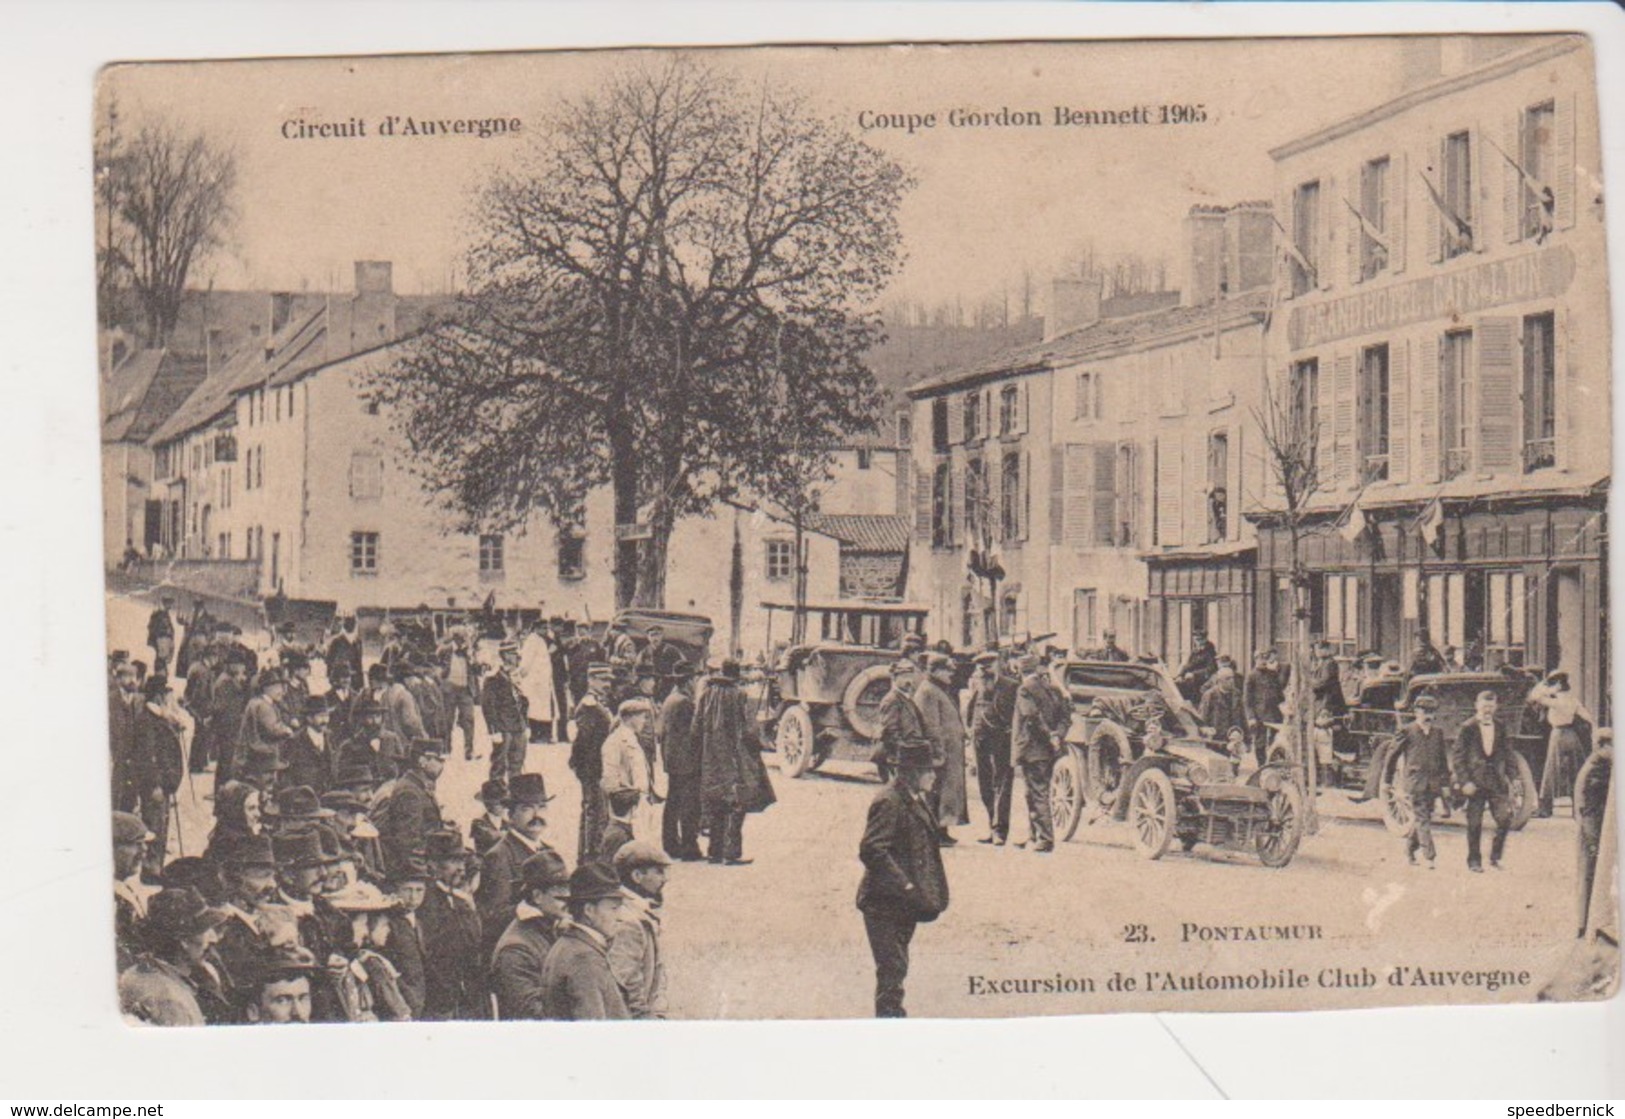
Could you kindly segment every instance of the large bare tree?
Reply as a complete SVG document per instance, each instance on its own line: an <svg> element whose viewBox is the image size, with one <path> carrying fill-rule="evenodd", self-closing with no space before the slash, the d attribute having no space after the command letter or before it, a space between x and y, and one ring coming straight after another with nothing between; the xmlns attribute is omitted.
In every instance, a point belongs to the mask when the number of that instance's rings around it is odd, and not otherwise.
<svg viewBox="0 0 1625 1119"><path fill-rule="evenodd" d="M235 216L236 161L233 154L207 137L165 120L148 121L126 138L113 103L98 127L96 152L100 214L98 286L105 316L122 289L132 290L139 309L143 337L149 346L167 346L176 324L187 283L195 267L221 246Z"/></svg>
<svg viewBox="0 0 1625 1119"><path fill-rule="evenodd" d="M668 545L675 522L769 477L790 448L815 448L873 424L880 396L861 355L881 337L873 305L901 259L896 211L910 180L898 165L781 89L751 86L680 54L620 69L594 94L560 104L525 161L497 172L476 195L469 289L457 327L428 334L372 388L391 408L427 482L467 526L514 527L542 510L559 520L594 486L611 485L620 542L615 563L618 604L662 605Z"/></svg>

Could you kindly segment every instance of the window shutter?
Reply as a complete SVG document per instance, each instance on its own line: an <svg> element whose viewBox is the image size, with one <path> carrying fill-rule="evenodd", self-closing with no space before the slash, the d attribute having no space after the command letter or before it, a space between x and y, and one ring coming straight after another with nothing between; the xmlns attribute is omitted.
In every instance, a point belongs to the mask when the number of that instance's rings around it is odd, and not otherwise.
<svg viewBox="0 0 1625 1119"><path fill-rule="evenodd" d="M1559 230L1574 227L1577 213L1576 176L1576 124L1575 99L1573 95L1559 95L1554 101L1554 133L1552 147L1554 170L1551 186L1554 194L1554 224Z"/></svg>
<svg viewBox="0 0 1625 1119"><path fill-rule="evenodd" d="M1031 454L1027 451L1022 451L1020 457L1020 484L1018 513L1019 517L1019 539L1026 541L1030 534L1030 524L1032 477ZM1025 385L1023 386L1022 399L1023 407L1026 401Z"/></svg>
<svg viewBox="0 0 1625 1119"><path fill-rule="evenodd" d="M1339 190L1335 176L1328 175L1323 179L1320 199L1323 245L1317 253L1317 275L1318 285L1321 290L1329 290L1333 285L1340 240L1339 235L1340 225L1336 208L1341 208Z"/></svg>
<svg viewBox="0 0 1625 1119"><path fill-rule="evenodd" d="M930 541L932 536L932 488L933 484L931 475L926 470L916 470L915 475L915 495L916 535L921 540Z"/></svg>
<svg viewBox="0 0 1625 1119"><path fill-rule="evenodd" d="M996 544L1003 539L1002 522L1003 499L1001 455L990 453L985 461L985 488L984 519L986 526L986 539ZM980 542L973 545L980 548Z"/></svg>
<svg viewBox="0 0 1625 1119"><path fill-rule="evenodd" d="M1092 379L1095 393L1093 417L1098 420L1104 418L1104 376L1097 372Z"/></svg>
<svg viewBox="0 0 1625 1119"><path fill-rule="evenodd" d="M1109 547L1113 545L1115 536L1114 519L1117 481L1115 477L1116 447L1114 443L1102 442L1093 445L1093 498L1091 540L1095 545Z"/></svg>
<svg viewBox="0 0 1625 1119"><path fill-rule="evenodd" d="M964 443L966 436L964 420L964 399L959 396L950 396L948 400L948 441L950 446L955 446Z"/></svg>
<svg viewBox="0 0 1625 1119"><path fill-rule="evenodd" d="M1272 270L1275 288L1281 301L1289 301L1294 298L1292 278L1293 273L1287 246L1294 220L1294 192L1288 190L1277 196L1275 212L1280 227L1272 223L1271 239L1274 256Z"/></svg>
<svg viewBox="0 0 1625 1119"><path fill-rule="evenodd" d="M1339 197L1339 207L1346 218L1345 224L1346 234L1344 241L1346 274L1351 285L1356 285L1363 282L1362 251L1364 238L1361 223L1348 210L1346 205L1341 205L1343 198ZM1365 202L1363 189L1364 177L1364 166L1357 166L1350 180L1350 193L1355 195L1354 202L1363 209Z"/></svg>
<svg viewBox="0 0 1625 1119"><path fill-rule="evenodd" d="M1060 545L1067 542L1066 508L1067 504L1066 484L1068 480L1066 466L1068 448L1055 443L1050 449L1049 530L1049 542L1053 545Z"/></svg>
<svg viewBox="0 0 1625 1119"><path fill-rule="evenodd" d="M964 503L965 483L965 468L963 462L956 462L949 465L949 490L947 507L945 514L948 524L947 538L951 544L956 545L963 543L963 532L960 515Z"/></svg>
<svg viewBox="0 0 1625 1119"><path fill-rule="evenodd" d="M1335 355L1333 363L1333 388L1334 392L1332 421L1334 450L1332 486L1351 485L1360 475L1360 465L1356 461L1358 449L1355 437L1355 359L1352 353L1345 352Z"/></svg>
<svg viewBox="0 0 1625 1119"><path fill-rule="evenodd" d="M1429 483L1438 481L1440 472L1440 446L1439 439L1440 405L1439 393L1441 336L1434 335L1421 340L1417 354L1419 360L1414 384L1417 403L1414 413L1416 423L1415 458L1415 481Z"/></svg>
<svg viewBox="0 0 1625 1119"><path fill-rule="evenodd" d="M1029 429L1029 396L1030 378L1024 378L1016 383L1017 395L1016 434L1026 434Z"/></svg>
<svg viewBox="0 0 1625 1119"><path fill-rule="evenodd" d="M981 406L983 410L983 416L982 431L986 437L991 438L997 435L994 393L992 389L983 389L981 395Z"/></svg>
<svg viewBox="0 0 1625 1119"><path fill-rule="evenodd" d="M1503 239L1506 244L1515 243L1521 239L1523 202L1523 181L1518 169L1504 159L1499 159L1502 175L1502 207ZM1524 113L1517 111L1503 119L1503 150L1510 156L1521 161L1525 155L1519 143Z"/></svg>
<svg viewBox="0 0 1625 1119"><path fill-rule="evenodd" d="M1488 130L1483 124L1475 122L1470 131L1470 161L1473 180L1471 194L1473 251L1481 253L1487 251L1490 245L1488 214L1490 204L1489 175L1491 151L1487 142Z"/></svg>
<svg viewBox="0 0 1625 1119"><path fill-rule="evenodd" d="M1157 443L1157 489L1156 510L1158 543L1164 546L1182 543L1183 468L1182 449L1176 440L1158 438Z"/></svg>
<svg viewBox="0 0 1625 1119"><path fill-rule="evenodd" d="M1391 156L1388 212L1385 216L1385 231L1389 244L1389 270L1395 274L1403 273L1406 261L1408 224L1408 200L1411 195L1411 183L1408 177L1408 158L1404 151Z"/></svg>
<svg viewBox="0 0 1625 1119"><path fill-rule="evenodd" d="M1066 496L1065 521L1067 545L1074 548L1086 548L1092 538L1089 523L1091 493L1093 486L1092 468L1093 462L1087 445L1071 444L1065 447Z"/></svg>
<svg viewBox="0 0 1625 1119"><path fill-rule="evenodd" d="M1439 205L1429 196L1424 207L1427 219L1425 225L1426 247L1426 259L1436 263L1443 260L1443 241L1442 218ZM1444 187L1445 143L1442 137L1433 147L1431 165L1426 168L1426 173L1433 189L1442 195ZM1424 182L1422 191L1427 192L1428 186Z"/></svg>
<svg viewBox="0 0 1625 1119"><path fill-rule="evenodd" d="M1516 419L1517 350L1517 319L1510 316L1489 316L1480 320L1476 334L1476 348L1478 356L1478 402L1477 429L1479 445L1476 461L1483 470L1508 471L1514 467L1518 450Z"/></svg>
<svg viewBox="0 0 1625 1119"><path fill-rule="evenodd" d="M1560 309L1554 311L1553 334L1554 390L1555 414L1558 418L1555 442L1555 464L1561 468L1571 468L1574 464L1574 450L1580 422L1579 408L1569 406L1574 397L1569 393L1568 348L1567 340L1568 322L1566 312Z"/></svg>
<svg viewBox="0 0 1625 1119"><path fill-rule="evenodd" d="M1408 480L1410 455L1408 441L1410 422L1409 403L1410 357L1410 344L1408 339L1399 339L1390 344L1389 389L1389 481L1404 482Z"/></svg>

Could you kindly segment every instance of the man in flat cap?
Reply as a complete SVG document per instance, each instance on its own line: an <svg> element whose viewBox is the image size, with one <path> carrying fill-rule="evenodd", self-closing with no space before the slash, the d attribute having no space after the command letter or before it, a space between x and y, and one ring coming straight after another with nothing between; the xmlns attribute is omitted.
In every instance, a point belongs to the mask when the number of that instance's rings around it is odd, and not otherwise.
<svg viewBox="0 0 1625 1119"><path fill-rule="evenodd" d="M547 793L544 776L539 773L521 773L512 778L508 787L506 824L500 840L483 855L478 887L474 896L481 918L487 943L483 947L486 958L505 928L519 894L520 870L524 863L536 854L554 849L546 842L548 804L553 798Z"/></svg>
<svg viewBox="0 0 1625 1119"><path fill-rule="evenodd" d="M858 854L865 868L855 902L862 915L876 969L875 1008L876 1017L905 1017L904 986L909 967L909 947L918 924L935 920L948 907L949 891L940 851L937 817L929 798L937 776L929 745L920 737L903 737L889 761L894 774L871 803Z"/></svg>
<svg viewBox="0 0 1625 1119"><path fill-rule="evenodd" d="M567 903L571 878L563 858L550 848L533 854L520 867L518 900L510 920L496 942L491 959L492 978L501 1019L538 1019L547 1018L542 977L547 954L569 922Z"/></svg>
<svg viewBox="0 0 1625 1119"><path fill-rule="evenodd" d="M881 765L883 775L887 775L892 760L900 754L904 746L922 746L929 752L931 744L920 709L913 698L920 684L919 668L915 661L905 656L894 661L890 668L891 688L882 699L877 712L881 727L880 750L877 760Z"/></svg>
<svg viewBox="0 0 1625 1119"><path fill-rule="evenodd" d="M612 684L611 668L605 663L595 663L587 668L587 693L579 702L574 713L576 733L571 743L569 765L581 787L581 806L577 853L578 863L588 861L596 855L606 822L607 806L601 783L603 775L603 748L611 731L611 715L605 704L605 698Z"/></svg>
<svg viewBox="0 0 1625 1119"><path fill-rule="evenodd" d="M489 778L506 782L524 769L529 735L527 716L528 702L516 679L520 664L520 647L516 641L504 641L500 647L500 667L484 679L481 695L481 710L493 743Z"/></svg>
<svg viewBox="0 0 1625 1119"><path fill-rule="evenodd" d="M286 679L279 668L267 668L261 671L255 682L255 693L245 707L238 736L238 750L245 752L260 744L278 749L295 734L295 729L286 718L283 705L287 692Z"/></svg>
<svg viewBox="0 0 1625 1119"><path fill-rule="evenodd" d="M601 783L606 800L619 793L635 796L634 804L642 802L650 793L651 783L648 760L641 741L653 717L653 706L647 698L639 697L622 701L617 710L617 723L604 743ZM603 850L604 855L613 856L613 851Z"/></svg>
<svg viewBox="0 0 1625 1119"><path fill-rule="evenodd" d="M613 865L622 882L623 904L619 923L612 935L608 953L611 970L624 995L629 1014L634 1018L665 1018L667 1014L666 976L661 939L661 906L671 860L659 846L651 842L636 840L622 845L613 855Z"/></svg>
<svg viewBox="0 0 1625 1119"><path fill-rule="evenodd" d="M956 842L949 829L968 824L966 797L965 732L957 702L952 698L952 685L955 667L950 656L934 652L925 655L925 673L912 698L920 711L938 768L938 778L934 792L942 844L950 846Z"/></svg>
<svg viewBox="0 0 1625 1119"><path fill-rule="evenodd" d="M115 939L118 967L120 971L131 965L142 949L139 930L147 911L148 891L140 884L140 872L146 856L147 846L155 837L138 815L114 810L112 818L113 858L113 886L115 902Z"/></svg>
<svg viewBox="0 0 1625 1119"><path fill-rule="evenodd" d="M1433 696L1424 693L1413 703L1413 721L1401 731L1395 747L1405 759L1405 783L1415 816L1413 828L1406 837L1406 855L1410 864L1415 865L1418 850L1424 854L1429 870L1435 867L1436 852L1431 826L1434 802L1447 794L1450 783L1448 747L1443 731L1435 722L1439 703Z"/></svg>
<svg viewBox="0 0 1625 1119"><path fill-rule="evenodd" d="M624 898L619 877L610 867L594 861L581 865L572 873L567 901L570 921L548 952L542 971L542 1005L545 1018L560 1020L627 1019L631 1016L609 963L610 939L616 931Z"/></svg>
<svg viewBox="0 0 1625 1119"><path fill-rule="evenodd" d="M973 680L968 712L976 759L979 792L988 818L989 833L978 842L1003 846L1008 837L1013 776L1010 746L1019 681L1005 671L997 651L990 649L976 655L976 675Z"/></svg>
<svg viewBox="0 0 1625 1119"><path fill-rule="evenodd" d="M1025 654L1018 660L1017 667L1022 677L1016 700L1012 737L1012 761L1021 773L1026 795L1031 849L1041 854L1053 851L1053 827L1049 788L1056 757L1070 720L1070 703L1054 684L1036 654Z"/></svg>

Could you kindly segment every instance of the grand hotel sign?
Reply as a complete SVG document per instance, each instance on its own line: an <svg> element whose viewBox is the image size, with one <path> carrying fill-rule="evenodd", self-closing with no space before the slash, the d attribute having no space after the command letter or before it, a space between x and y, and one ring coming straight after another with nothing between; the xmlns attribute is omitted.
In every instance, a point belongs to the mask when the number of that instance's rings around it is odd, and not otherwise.
<svg viewBox="0 0 1625 1119"><path fill-rule="evenodd" d="M1415 323L1464 316L1498 306L1552 297L1566 291L1575 274L1575 259L1568 247L1558 246L1399 284L1392 284L1315 304L1292 308L1288 323L1288 345L1294 350L1313 348L1342 338L1383 332Z"/></svg>

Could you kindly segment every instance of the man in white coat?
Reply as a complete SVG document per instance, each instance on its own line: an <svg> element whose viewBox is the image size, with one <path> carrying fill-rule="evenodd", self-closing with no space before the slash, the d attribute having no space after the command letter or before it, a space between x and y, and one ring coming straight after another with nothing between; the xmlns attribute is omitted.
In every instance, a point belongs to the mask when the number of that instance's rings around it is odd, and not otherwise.
<svg viewBox="0 0 1625 1119"><path fill-rule="evenodd" d="M520 691L529 701L527 712L531 742L554 742L554 726L559 718L556 703L553 674L553 651L543 631L542 623L539 619L522 640L520 651L520 665L515 681Z"/></svg>

